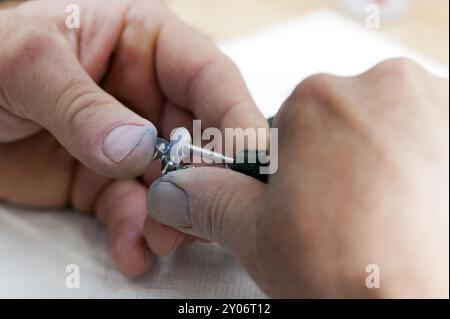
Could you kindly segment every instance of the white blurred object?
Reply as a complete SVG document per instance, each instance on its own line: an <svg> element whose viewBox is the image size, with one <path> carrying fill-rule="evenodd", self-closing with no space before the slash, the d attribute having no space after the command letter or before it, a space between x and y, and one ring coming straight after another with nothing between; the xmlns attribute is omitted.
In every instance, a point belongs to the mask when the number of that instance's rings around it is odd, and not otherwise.
<svg viewBox="0 0 450 319"><path fill-rule="evenodd" d="M384 19L394 19L399 18L403 16L407 13L411 6L412 2L411 0L341 0L341 4L342 8L351 14L358 17L362 18L366 17L373 12L374 5L378 8L380 13L380 17Z"/></svg>
<svg viewBox="0 0 450 319"><path fill-rule="evenodd" d="M170 157L173 162L178 165L186 158L190 155L190 149L189 147L192 143L192 139L189 131L185 127L181 127L176 129L172 132L170 137L171 141L175 141L171 144L170 153Z"/></svg>

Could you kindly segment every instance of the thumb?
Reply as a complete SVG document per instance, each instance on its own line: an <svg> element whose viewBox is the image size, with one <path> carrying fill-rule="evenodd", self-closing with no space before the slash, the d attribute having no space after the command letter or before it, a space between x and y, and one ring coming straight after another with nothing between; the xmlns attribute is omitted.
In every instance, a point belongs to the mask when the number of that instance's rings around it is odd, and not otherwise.
<svg viewBox="0 0 450 319"><path fill-rule="evenodd" d="M176 171L164 176L155 182L151 187L148 193L147 200L149 215L158 222L170 226L188 234L216 242L228 248L242 258L250 257L255 251L256 239L259 221L263 208L266 185L250 177L226 169L206 167Z"/></svg>
<svg viewBox="0 0 450 319"><path fill-rule="evenodd" d="M75 157L92 169L104 175L117 178L138 176L143 172L151 160L154 148L154 143L157 133L153 124L134 113L100 88L91 78L83 68L65 40L53 35L37 33L25 41L27 45L19 45L14 55L5 54L8 59L2 78L9 81L0 81L0 87L8 98L7 108L11 113L39 124L51 132L60 143Z"/></svg>

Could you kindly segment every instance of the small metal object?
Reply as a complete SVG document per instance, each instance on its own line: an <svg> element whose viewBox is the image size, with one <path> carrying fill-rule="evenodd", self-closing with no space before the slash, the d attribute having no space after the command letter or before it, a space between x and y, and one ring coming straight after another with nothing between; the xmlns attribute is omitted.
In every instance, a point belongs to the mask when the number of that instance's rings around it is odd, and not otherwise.
<svg viewBox="0 0 450 319"><path fill-rule="evenodd" d="M155 149L153 159L161 160L161 171L163 175L176 170L194 167L189 164L183 164L183 161L190 156L195 155L212 160L216 163L223 163L225 167L237 172L253 177L265 183L268 183L268 175L260 174L260 168L269 165L268 161L262 162L260 159L267 156L265 151L257 151L245 150L238 153L236 159L224 155L192 144L190 135L188 130L184 128L180 128L175 130L171 137L171 141L169 142L161 138L157 138L155 144Z"/></svg>
<svg viewBox="0 0 450 319"><path fill-rule="evenodd" d="M235 160L220 153L205 149L195 145L189 144L190 145L186 145L191 155L195 155L212 160L216 163L232 164Z"/></svg>
<svg viewBox="0 0 450 319"><path fill-rule="evenodd" d="M195 155L212 160L216 163L232 164L236 161L233 158L225 156L219 153L210 150L204 149L198 146L192 144L190 134L188 130L184 128L180 128L175 130L171 137L171 141L169 142L161 138L156 139L154 155L153 158L161 161L161 171L163 175L175 170L193 167L192 165L184 165L182 161L190 156Z"/></svg>
<svg viewBox="0 0 450 319"><path fill-rule="evenodd" d="M177 170L179 167L179 162L178 164L173 162L170 155L170 145L168 142L161 138L157 138L156 141L155 146L155 150L153 158L161 161L161 170L162 174L165 174L169 172Z"/></svg>

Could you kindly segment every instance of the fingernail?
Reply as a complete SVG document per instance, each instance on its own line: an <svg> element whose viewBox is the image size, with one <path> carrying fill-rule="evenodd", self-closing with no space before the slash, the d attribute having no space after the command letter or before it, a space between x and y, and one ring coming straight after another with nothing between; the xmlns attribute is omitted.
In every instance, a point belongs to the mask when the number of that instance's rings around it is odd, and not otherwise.
<svg viewBox="0 0 450 319"><path fill-rule="evenodd" d="M165 225L182 228L189 227L191 226L191 220L187 197L186 193L176 185L169 181L160 181L153 184L148 193L147 198L147 204L149 215L158 222Z"/></svg>
<svg viewBox="0 0 450 319"><path fill-rule="evenodd" d="M136 150L138 149L143 152L150 153L150 157L153 153L154 143L156 136L156 128L152 125L146 125L142 126L132 125L123 125L112 130L106 137L104 141L103 152L110 160L116 163L120 163Z"/></svg>

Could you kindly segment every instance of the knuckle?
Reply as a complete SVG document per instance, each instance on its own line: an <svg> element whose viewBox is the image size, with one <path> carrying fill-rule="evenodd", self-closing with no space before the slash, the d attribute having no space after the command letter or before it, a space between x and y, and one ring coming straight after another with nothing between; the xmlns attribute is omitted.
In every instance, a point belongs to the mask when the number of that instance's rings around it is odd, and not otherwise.
<svg viewBox="0 0 450 319"><path fill-rule="evenodd" d="M413 60L406 58L393 58L395 59L390 59L382 62L376 65L369 73L373 73L378 74L382 76L391 76L396 78L400 80L403 80L408 78L412 75L419 72L422 70L421 66Z"/></svg>
<svg viewBox="0 0 450 319"><path fill-rule="evenodd" d="M297 85L290 96L283 105L280 111L277 115L276 121L276 125L280 127L285 128L296 126L302 118L310 116L308 114L317 112L318 110L317 106L325 103L324 101L330 100L330 96L334 95L337 78L334 76L326 74L318 74L309 77Z"/></svg>
<svg viewBox="0 0 450 319"><path fill-rule="evenodd" d="M315 101L317 102L329 100L330 96L334 95L337 86L339 81L338 77L332 75L326 74L317 74L307 78L296 87L293 92L289 99L295 102L307 100L308 101ZM341 77L340 81L344 80Z"/></svg>
<svg viewBox="0 0 450 319"><path fill-rule="evenodd" d="M428 94L421 80L429 78L426 71L419 64L412 60L407 58L395 58L381 62L365 73L357 77L366 88L367 97L372 100L380 102L376 106L369 109L378 113L388 109L392 112L395 110L399 111L406 106L417 105L417 97L423 94ZM386 94L386 92L391 92L391 94Z"/></svg>
<svg viewBox="0 0 450 319"><path fill-rule="evenodd" d="M206 236L214 241L221 243L223 243L225 238L224 233L227 223L228 223L227 218L230 207L232 203L233 193L234 191L231 189L215 189L212 193L211 201L210 199L209 204L204 207L205 211L200 216L200 220L198 220L200 230L203 229L207 232Z"/></svg>
<svg viewBox="0 0 450 319"><path fill-rule="evenodd" d="M23 35L21 48L21 52L25 58L31 61L41 57L45 55L53 46L55 41L54 36L49 33L36 30L27 30Z"/></svg>
<svg viewBox="0 0 450 319"><path fill-rule="evenodd" d="M65 125L70 128L77 128L79 123L83 123L88 121L90 117L94 116L98 112L99 108L109 105L113 102L94 87L92 85L76 81L69 81L69 83L64 87L55 104L54 113L51 117L56 119Z"/></svg>
<svg viewBox="0 0 450 319"><path fill-rule="evenodd" d="M44 29L27 27L17 33L10 47L10 52L14 53L11 57L13 60L11 65L28 65L36 62L54 52L56 47L58 44L58 38L55 33Z"/></svg>
<svg viewBox="0 0 450 319"><path fill-rule="evenodd" d="M328 74L316 74L309 77L304 80L299 84L297 86L294 90L291 98L300 98L305 95L315 97L320 97L324 92L324 90L329 82L333 81L334 77Z"/></svg>
<svg viewBox="0 0 450 319"><path fill-rule="evenodd" d="M195 71L192 76L187 86L186 94L187 98L188 104L193 106L197 104L198 92L205 88L205 84L210 82L210 79L214 77L218 79L223 79L223 70L228 70L228 72L237 72L237 67L231 59L225 55L214 49L209 54L201 59L195 64L193 68ZM209 42L209 39L204 40Z"/></svg>
<svg viewBox="0 0 450 319"><path fill-rule="evenodd" d="M27 67L40 61L52 54L57 54L57 47L61 45L61 38L55 26L48 22L38 18L32 19L24 15L18 10L13 10L1 17L4 21L0 26L3 30L0 30L0 40L2 44L1 60L0 65L3 74L8 74L8 78L13 78L20 73L20 69ZM16 27L20 24L20 28Z"/></svg>

